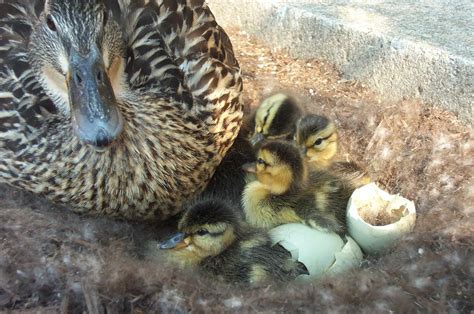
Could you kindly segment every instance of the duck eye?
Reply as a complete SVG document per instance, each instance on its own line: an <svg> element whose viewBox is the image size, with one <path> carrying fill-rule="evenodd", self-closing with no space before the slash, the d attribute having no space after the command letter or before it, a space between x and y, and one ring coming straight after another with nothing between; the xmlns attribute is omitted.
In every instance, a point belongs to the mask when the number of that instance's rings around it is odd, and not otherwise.
<svg viewBox="0 0 474 314"><path fill-rule="evenodd" d="M324 140L320 138L316 140L314 144L316 146L321 145L321 144L323 141Z"/></svg>
<svg viewBox="0 0 474 314"><path fill-rule="evenodd" d="M209 233L208 231L204 229L201 229L199 230L195 233L199 236L203 236Z"/></svg>
<svg viewBox="0 0 474 314"><path fill-rule="evenodd" d="M57 31L56 26L51 16L52 15L48 15L46 19L46 23L48 27L50 30L55 32Z"/></svg>
<svg viewBox="0 0 474 314"><path fill-rule="evenodd" d="M265 165L266 163L262 158L258 158L257 161L258 164Z"/></svg>

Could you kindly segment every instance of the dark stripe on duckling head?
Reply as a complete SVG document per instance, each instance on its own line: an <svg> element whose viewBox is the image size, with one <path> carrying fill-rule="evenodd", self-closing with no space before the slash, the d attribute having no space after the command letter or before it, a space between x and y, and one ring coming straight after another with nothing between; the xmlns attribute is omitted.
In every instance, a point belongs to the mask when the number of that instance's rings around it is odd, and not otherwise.
<svg viewBox="0 0 474 314"><path fill-rule="evenodd" d="M323 130L328 127L331 121L326 117L318 115L306 115L298 121L298 125L297 127L300 138L303 142L310 136Z"/></svg>
<svg viewBox="0 0 474 314"><path fill-rule="evenodd" d="M269 141L263 145L260 149L262 151L266 151L277 157L280 162L288 165L293 173L293 180L302 180L304 173L304 164L303 159L297 147L287 142L279 141Z"/></svg>
<svg viewBox="0 0 474 314"><path fill-rule="evenodd" d="M223 235L225 231L221 231L223 232L209 232L209 235L212 237L218 237Z"/></svg>
<svg viewBox="0 0 474 314"><path fill-rule="evenodd" d="M262 126L266 125L268 119L270 114L270 110L266 111L262 121Z"/></svg>
<svg viewBox="0 0 474 314"><path fill-rule="evenodd" d="M293 98L288 97L284 99L282 103L279 107L273 118L270 122L269 135L278 135L289 134L290 137L292 137L295 130L296 123L303 113L301 109Z"/></svg>
<svg viewBox="0 0 474 314"><path fill-rule="evenodd" d="M208 200L200 200L186 209L184 214L179 223L179 229L188 228L197 226L218 224L222 223L232 225L236 228L239 224L239 220L236 211L238 209L234 209L225 202L217 199L210 199ZM217 232L214 233L218 236Z"/></svg>

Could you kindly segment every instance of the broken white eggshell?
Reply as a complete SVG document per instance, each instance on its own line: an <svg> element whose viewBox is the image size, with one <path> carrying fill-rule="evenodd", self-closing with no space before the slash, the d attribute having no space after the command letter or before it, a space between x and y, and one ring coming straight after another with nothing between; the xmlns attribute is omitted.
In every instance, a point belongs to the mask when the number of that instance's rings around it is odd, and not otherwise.
<svg viewBox="0 0 474 314"><path fill-rule="evenodd" d="M325 274L330 274L339 273L350 268L359 266L362 259L362 253L356 242L349 237L344 241L338 234L322 230L318 230L302 224L293 223L281 225L268 231L274 245L278 243L291 253L293 259L298 261L305 265L310 275L300 275L298 279L305 280L309 280L323 276Z"/></svg>
<svg viewBox="0 0 474 314"><path fill-rule="evenodd" d="M403 236L413 230L416 219L416 212L414 203L411 201L398 195L392 195L381 189L373 182L355 190L352 195L348 203L347 216L347 224L349 233L359 245L365 253L377 253L389 248L398 240Z"/></svg>

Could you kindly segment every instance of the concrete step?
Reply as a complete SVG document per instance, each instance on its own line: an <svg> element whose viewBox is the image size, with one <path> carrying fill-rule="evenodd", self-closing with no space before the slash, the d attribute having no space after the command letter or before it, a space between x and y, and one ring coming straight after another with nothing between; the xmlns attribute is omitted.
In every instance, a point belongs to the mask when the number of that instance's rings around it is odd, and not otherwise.
<svg viewBox="0 0 474 314"><path fill-rule="evenodd" d="M408 0L393 1L387 0L339 0L335 1L309 0L292 1L288 0L207 0L219 23L225 27L237 27L259 38L272 48L285 50L293 57L308 59L324 59L335 65L345 79L353 79L364 83L387 99L418 98L427 103L437 105L456 113L461 119L469 124L473 123L474 91L474 2L470 0L424 0L420 1Z"/></svg>

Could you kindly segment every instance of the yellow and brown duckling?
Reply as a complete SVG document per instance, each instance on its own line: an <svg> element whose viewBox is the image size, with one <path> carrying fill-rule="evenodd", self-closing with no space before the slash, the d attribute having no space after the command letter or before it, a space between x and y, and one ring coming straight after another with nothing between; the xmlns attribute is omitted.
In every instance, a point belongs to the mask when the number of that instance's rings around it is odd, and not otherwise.
<svg viewBox="0 0 474 314"><path fill-rule="evenodd" d="M371 182L369 174L363 168L353 161L349 162L338 161L334 161L338 148L338 138L337 129L334 123L326 117L318 115L311 114L305 116L298 120L294 139L297 146L300 147L311 169L326 169L348 181L356 188Z"/></svg>
<svg viewBox="0 0 474 314"><path fill-rule="evenodd" d="M293 262L289 253L280 246L272 247L270 238L266 232L251 228L241 223L237 212L224 202L217 200L209 199L197 203L184 212L178 226L179 232L160 244L160 248L170 250L170 260L182 267L195 267L204 273L217 280L232 283L256 284L269 281L288 281L305 272L300 263Z"/></svg>
<svg viewBox="0 0 474 314"><path fill-rule="evenodd" d="M284 140L291 140L294 136L296 121L303 115L303 111L296 100L292 97L283 93L277 93L265 99L257 109L254 115L253 123L255 124L253 133L250 140L254 147L262 143L262 141L266 139L271 140L279 139Z"/></svg>
<svg viewBox="0 0 474 314"><path fill-rule="evenodd" d="M308 172L305 162L298 149L290 143L278 141L264 143L257 153L257 163L245 166L247 171L256 173L257 180L247 184L244 191L242 202L246 219L249 224L255 227L267 229L286 223L304 223L316 228L321 228L343 234L345 230L345 216L346 206L353 189L342 180L325 170L319 170Z"/></svg>

